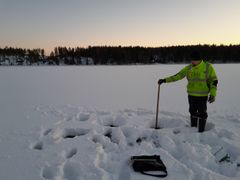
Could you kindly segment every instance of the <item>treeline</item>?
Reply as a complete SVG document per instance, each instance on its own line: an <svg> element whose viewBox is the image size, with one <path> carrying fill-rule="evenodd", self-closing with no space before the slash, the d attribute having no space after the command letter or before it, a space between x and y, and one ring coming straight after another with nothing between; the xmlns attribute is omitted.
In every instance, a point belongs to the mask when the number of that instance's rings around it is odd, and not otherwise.
<svg viewBox="0 0 240 180"><path fill-rule="evenodd" d="M142 64L161 63L182 63L190 61L190 56L191 52L195 51L199 51L202 58L212 62L219 62L223 63L234 62L240 62L240 45L231 45L227 46L223 45L218 46L216 45L191 45L187 46L181 46L159 47L155 48L149 47L120 47L122 46L115 47L109 46L93 47L89 47L85 49L82 49L82 51L85 55L90 56L94 59L96 64L134 64L138 63Z"/></svg>
<svg viewBox="0 0 240 180"><path fill-rule="evenodd" d="M10 47L6 47L4 48L0 48L0 56L4 57L9 56L16 56L20 59L24 59L24 58L28 60L30 64L33 63L35 63L46 58L45 54L45 50L43 49L38 48L34 49L28 49L16 48Z"/></svg>
<svg viewBox="0 0 240 180"><path fill-rule="evenodd" d="M0 48L0 55L3 56L16 55L20 57L27 57L30 61L34 62L42 60L43 58L49 60L59 62L55 64L58 64L61 59L65 64L76 64L76 59L79 59L81 57L90 57L94 60L94 64L139 64L166 63L182 63L190 61L190 55L192 51L200 51L202 58L212 62L227 63L236 63L240 62L240 45L198 45L190 45L188 46L180 46L158 47L155 48L151 47L143 47L137 46L133 47L131 46L127 47L117 46L90 46L86 48L80 47L73 48L67 47L55 47L53 51L50 54L50 56L45 56L45 52L44 49L28 49L14 48L10 47Z"/></svg>

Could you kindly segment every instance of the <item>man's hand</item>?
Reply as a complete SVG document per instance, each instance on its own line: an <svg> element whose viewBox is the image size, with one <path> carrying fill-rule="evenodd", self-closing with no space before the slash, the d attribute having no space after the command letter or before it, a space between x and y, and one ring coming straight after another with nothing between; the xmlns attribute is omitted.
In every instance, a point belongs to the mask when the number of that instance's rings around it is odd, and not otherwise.
<svg viewBox="0 0 240 180"><path fill-rule="evenodd" d="M215 101L215 97L210 95L208 99L208 101L209 103L213 103Z"/></svg>
<svg viewBox="0 0 240 180"><path fill-rule="evenodd" d="M159 85L163 84L161 83L166 83L166 79L159 79L158 82Z"/></svg>

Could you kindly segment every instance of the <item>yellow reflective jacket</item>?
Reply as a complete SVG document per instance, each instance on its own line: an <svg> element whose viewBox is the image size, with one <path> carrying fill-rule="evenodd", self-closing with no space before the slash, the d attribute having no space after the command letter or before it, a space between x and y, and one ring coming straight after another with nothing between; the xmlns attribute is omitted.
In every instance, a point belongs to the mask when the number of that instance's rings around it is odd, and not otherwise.
<svg viewBox="0 0 240 180"><path fill-rule="evenodd" d="M195 96L208 96L208 94L215 97L216 96L217 88L217 76L215 71L213 67L209 62L205 62L202 60L198 65L194 66L191 64L186 66L176 74L176 75L165 78L166 79L166 83L174 82L182 79L186 77L188 81L187 87L187 91L188 95Z"/></svg>

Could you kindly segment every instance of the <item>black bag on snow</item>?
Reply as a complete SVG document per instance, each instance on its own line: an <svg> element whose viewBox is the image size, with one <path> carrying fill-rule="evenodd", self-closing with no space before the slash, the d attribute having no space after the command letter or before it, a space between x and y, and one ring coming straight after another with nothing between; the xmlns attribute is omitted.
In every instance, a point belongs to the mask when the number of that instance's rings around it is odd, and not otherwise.
<svg viewBox="0 0 240 180"><path fill-rule="evenodd" d="M142 156L132 156L131 159L132 167L134 171L139 172L146 175L163 178L167 176L168 174L166 166L164 164L160 158L160 156L158 155L152 155L148 156L144 155Z"/></svg>

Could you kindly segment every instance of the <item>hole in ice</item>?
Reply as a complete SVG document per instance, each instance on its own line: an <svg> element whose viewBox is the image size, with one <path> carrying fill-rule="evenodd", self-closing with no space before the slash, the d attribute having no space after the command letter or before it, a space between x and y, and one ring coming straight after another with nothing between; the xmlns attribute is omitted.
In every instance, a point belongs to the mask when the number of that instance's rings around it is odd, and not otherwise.
<svg viewBox="0 0 240 180"><path fill-rule="evenodd" d="M153 129L163 129L165 127L163 127L159 125L158 124L157 128L156 127L154 123L150 124L150 127L149 128Z"/></svg>
<svg viewBox="0 0 240 180"><path fill-rule="evenodd" d="M104 135L105 136L109 138L110 139L112 139L112 130L107 130Z"/></svg>
<svg viewBox="0 0 240 180"><path fill-rule="evenodd" d="M140 137L138 138L137 138L136 142L137 144L141 144L143 140L144 141L148 138L146 137Z"/></svg>
<svg viewBox="0 0 240 180"><path fill-rule="evenodd" d="M73 138L77 136L75 135L71 134L73 135L67 135L63 137L67 139L68 138Z"/></svg>
<svg viewBox="0 0 240 180"><path fill-rule="evenodd" d="M113 127L117 127L119 126L112 124L107 125L105 126Z"/></svg>

